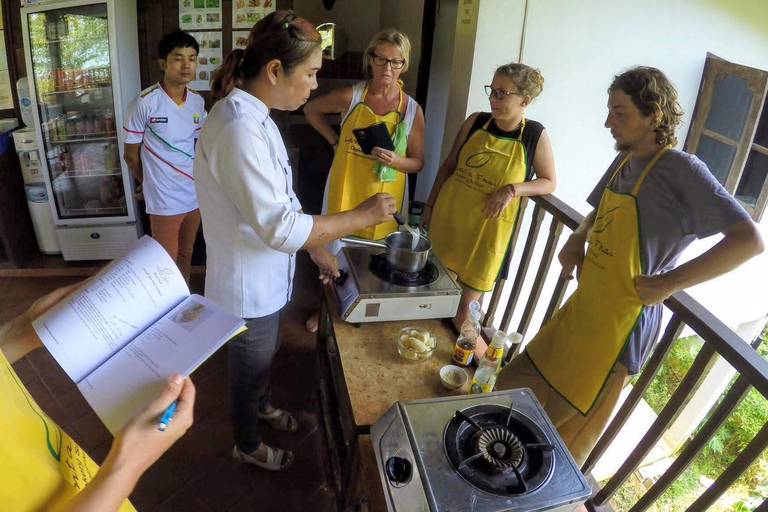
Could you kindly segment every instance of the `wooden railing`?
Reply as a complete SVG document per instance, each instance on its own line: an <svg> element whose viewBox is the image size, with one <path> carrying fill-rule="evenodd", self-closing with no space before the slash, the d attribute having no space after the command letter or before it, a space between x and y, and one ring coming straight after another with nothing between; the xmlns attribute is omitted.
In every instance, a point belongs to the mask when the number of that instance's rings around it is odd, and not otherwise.
<svg viewBox="0 0 768 512"><path fill-rule="evenodd" d="M590 511L611 510L609 501L639 466L686 405L719 354L740 374L734 384L703 426L666 471L629 511L638 512L648 509L693 461L752 387L768 400L768 363L756 351L758 339L751 346L710 312L686 293L678 291L663 303L672 313L672 317L632 390L582 467L582 472L588 476L635 409L686 324L703 339L704 343L688 372L647 432L615 474L602 487L594 482L593 495L586 505ZM492 293L483 324L487 331L497 328L508 332L516 308L522 304L525 278L532 266L534 249L540 237L545 220L549 219L549 230L542 255L516 331L525 336L540 301L545 281L557 251L558 241L565 231L572 232L584 217L553 195L522 199L511 251L517 246L525 211L533 203L533 209L524 247L508 299L502 304L506 280L499 280ZM715 481L687 510L691 512L705 510L719 499L723 494L763 451L768 445L768 422ZM544 323L562 305L568 282L559 275L544 315ZM499 325L493 325L499 308L504 308ZM762 512L768 511L768 499L757 509Z"/></svg>

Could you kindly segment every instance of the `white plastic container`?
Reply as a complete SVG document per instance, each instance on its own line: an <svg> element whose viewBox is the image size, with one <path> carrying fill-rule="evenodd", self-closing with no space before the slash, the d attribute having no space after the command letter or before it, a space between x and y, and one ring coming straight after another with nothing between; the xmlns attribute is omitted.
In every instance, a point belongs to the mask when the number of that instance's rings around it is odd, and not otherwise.
<svg viewBox="0 0 768 512"><path fill-rule="evenodd" d="M55 227L50 209L48 195L44 183L25 184L25 192L36 237L40 251L45 254L60 254L61 251L57 237Z"/></svg>

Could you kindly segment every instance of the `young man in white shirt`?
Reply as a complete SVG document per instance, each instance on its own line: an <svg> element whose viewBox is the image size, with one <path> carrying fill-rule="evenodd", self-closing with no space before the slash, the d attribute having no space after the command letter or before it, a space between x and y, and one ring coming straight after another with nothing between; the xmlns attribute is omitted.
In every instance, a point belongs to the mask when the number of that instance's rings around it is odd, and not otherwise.
<svg viewBox="0 0 768 512"><path fill-rule="evenodd" d="M200 222L200 217L193 175L194 147L206 113L203 96L185 86L195 79L199 47L194 37L181 30L165 35L159 44L159 64L164 73L162 81L145 90L129 104L126 111L124 130L125 135L124 158L136 180L140 183L150 221L152 235L176 261L183 275L189 281L192 250Z"/></svg>

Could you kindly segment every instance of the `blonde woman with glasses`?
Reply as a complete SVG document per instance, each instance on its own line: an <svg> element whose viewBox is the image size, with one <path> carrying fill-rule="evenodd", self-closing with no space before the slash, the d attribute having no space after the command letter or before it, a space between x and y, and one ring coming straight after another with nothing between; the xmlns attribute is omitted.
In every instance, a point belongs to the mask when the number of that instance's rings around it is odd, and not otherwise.
<svg viewBox="0 0 768 512"><path fill-rule="evenodd" d="M400 76L408 70L411 47L408 37L395 29L385 29L374 36L364 55L364 70L370 79L351 86L342 87L307 103L304 112L309 122L333 147L335 155L325 189L322 214L331 214L343 211L375 193L388 193L394 198L399 209L407 216L408 200L407 174L420 172L424 164L423 148L425 119L422 109L413 98L404 93ZM352 130L367 127L375 123L384 123L395 141L395 152L376 146L370 155L363 153ZM380 239L399 228L395 220L351 233L357 237L373 240ZM324 114L340 114L342 118L341 132L337 133L326 119ZM336 256L343 244L335 240L326 247ZM317 328L317 314L306 322L307 329L313 333ZM373 172L383 166L393 170L387 172Z"/></svg>
<svg viewBox="0 0 768 512"><path fill-rule="evenodd" d="M456 138L450 154L439 169L420 221L420 226L428 231L434 252L446 267L457 274L463 291L455 322L458 327L468 318L470 301L480 299L483 293L491 290L499 277L506 278L510 258L508 252L521 197L553 193L556 185L555 166L549 137L542 124L524 117L525 107L542 92L544 79L539 71L523 64L512 63L499 67L494 74L491 84L484 87L489 98L490 112L474 113L465 121ZM478 339L474 357L480 357L487 348L482 339ZM467 352L462 362L468 363L474 354Z"/></svg>

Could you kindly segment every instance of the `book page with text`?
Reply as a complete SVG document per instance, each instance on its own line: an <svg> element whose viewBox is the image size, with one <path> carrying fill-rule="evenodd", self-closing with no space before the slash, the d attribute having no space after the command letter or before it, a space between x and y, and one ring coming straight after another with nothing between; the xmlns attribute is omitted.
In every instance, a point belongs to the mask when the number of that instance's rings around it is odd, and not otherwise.
<svg viewBox="0 0 768 512"><path fill-rule="evenodd" d="M73 381L79 382L185 298L189 296L189 290L184 279L175 263L162 246L149 236L145 236L132 246L126 254L110 263L84 286L35 321L33 327L49 351Z"/></svg>
<svg viewBox="0 0 768 512"><path fill-rule="evenodd" d="M175 372L187 376L243 327L245 322L217 305L198 295L192 295L149 328L83 380L78 387L88 402L107 427L113 434L125 425L128 420L157 396L169 376Z"/></svg>

